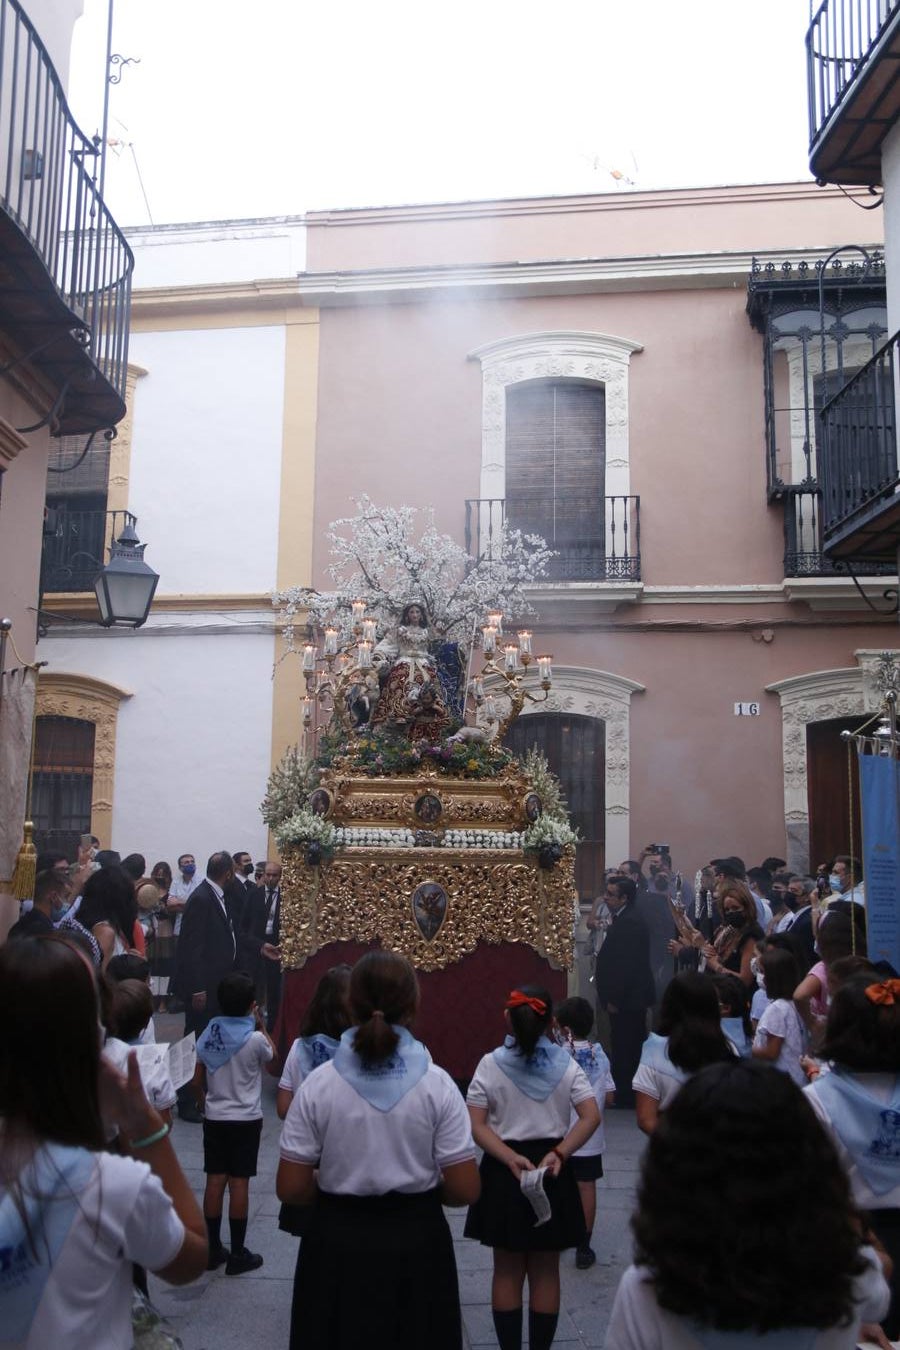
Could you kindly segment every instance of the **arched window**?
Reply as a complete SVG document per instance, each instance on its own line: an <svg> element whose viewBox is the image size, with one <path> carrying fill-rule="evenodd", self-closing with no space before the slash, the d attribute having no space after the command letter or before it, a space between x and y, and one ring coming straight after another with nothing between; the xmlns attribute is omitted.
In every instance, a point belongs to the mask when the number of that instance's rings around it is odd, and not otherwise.
<svg viewBox="0 0 900 1350"><path fill-rule="evenodd" d="M38 851L53 849L64 852L71 861L76 858L80 834L91 832L95 726L93 722L65 716L38 716L36 720L32 796L32 811L35 828L34 841Z"/></svg>
<svg viewBox="0 0 900 1350"><path fill-rule="evenodd" d="M597 717L551 713L519 717L506 736L506 746L519 756L534 747L543 752L551 769L560 780L572 822L581 836L576 855L576 887L582 901L601 894L605 861L605 723Z"/></svg>

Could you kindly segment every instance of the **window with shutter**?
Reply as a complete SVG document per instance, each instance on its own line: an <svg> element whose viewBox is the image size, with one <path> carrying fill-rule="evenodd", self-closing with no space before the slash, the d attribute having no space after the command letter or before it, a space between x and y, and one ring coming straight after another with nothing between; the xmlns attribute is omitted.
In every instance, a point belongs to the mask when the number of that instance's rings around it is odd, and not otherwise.
<svg viewBox="0 0 900 1350"><path fill-rule="evenodd" d="M550 382L540 381L509 387L506 393L506 517L512 527L543 536L558 553L553 570L556 575L570 579L601 577L604 573L605 520L604 515L605 468L605 391L603 385L585 385L570 381Z"/></svg>
<svg viewBox="0 0 900 1350"><path fill-rule="evenodd" d="M95 724L87 720L58 716L38 716L36 720L32 796L35 844L39 851L51 848L64 852L71 860L76 857L80 834L91 831Z"/></svg>

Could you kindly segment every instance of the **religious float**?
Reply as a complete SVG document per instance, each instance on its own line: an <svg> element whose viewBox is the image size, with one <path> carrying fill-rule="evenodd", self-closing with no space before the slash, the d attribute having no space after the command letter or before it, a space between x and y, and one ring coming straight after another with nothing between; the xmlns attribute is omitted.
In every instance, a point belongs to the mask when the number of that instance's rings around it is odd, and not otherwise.
<svg viewBox="0 0 900 1350"><path fill-rule="evenodd" d="M404 953L417 969L423 994L417 1028L436 1060L458 1079L469 1078L480 1056L503 1038L502 1007L509 988L524 981L540 983L563 998L573 958L575 840L555 778L535 751L521 761L502 748L503 733L528 704L545 701L552 684L552 657L534 654L530 628L507 629L504 613L527 614L524 586L540 572L547 549L505 530L494 557L473 562L430 525L418 542L412 538L413 511L382 511L363 498L359 516L331 527L342 587L328 594L300 590L283 596L290 645L303 666L302 743L289 751L272 777L263 807L283 860L281 923L284 982L280 1039L289 1044L313 990L326 969L378 946ZM302 636L293 621L304 614Z"/></svg>

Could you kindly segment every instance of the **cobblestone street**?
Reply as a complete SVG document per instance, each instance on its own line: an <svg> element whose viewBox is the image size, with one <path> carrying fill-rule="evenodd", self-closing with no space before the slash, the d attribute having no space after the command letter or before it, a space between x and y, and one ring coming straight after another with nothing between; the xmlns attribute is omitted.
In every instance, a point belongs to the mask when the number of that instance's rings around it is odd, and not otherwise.
<svg viewBox="0 0 900 1350"><path fill-rule="evenodd" d="M275 1079L264 1078L264 1118L259 1174L251 1184L248 1248L265 1256L260 1271L227 1279L222 1269L178 1290L151 1279L151 1298L182 1338L186 1350L245 1350L248 1345L281 1350L287 1346L293 1274L298 1240L278 1230L275 1185L280 1127L275 1111ZM610 1111L607 1115L606 1175L598 1185L598 1214L593 1243L598 1263L589 1271L574 1270L574 1251L562 1256L562 1305L555 1346L602 1348L616 1282L630 1257L629 1221L643 1140L631 1112ZM465 1211L456 1209L448 1214L455 1240L466 1347L496 1346L490 1307L491 1251L462 1236ZM181 1164L200 1199L204 1188L201 1126L176 1121L172 1136ZM180 1018L157 1018L159 1040L173 1038L180 1033ZM228 1221L223 1222L223 1242L228 1243Z"/></svg>

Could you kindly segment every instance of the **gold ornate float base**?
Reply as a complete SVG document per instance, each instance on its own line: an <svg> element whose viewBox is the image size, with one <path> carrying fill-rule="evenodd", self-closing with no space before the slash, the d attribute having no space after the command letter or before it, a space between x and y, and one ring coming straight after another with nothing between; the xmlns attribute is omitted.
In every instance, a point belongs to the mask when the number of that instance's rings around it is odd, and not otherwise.
<svg viewBox="0 0 900 1350"><path fill-rule="evenodd" d="M570 968L573 958L574 849L566 849L560 862L550 870L540 869L532 855L516 850L497 851L442 848L343 848L323 866L308 867L303 848L285 850L282 884L281 945L284 969L298 968L322 946L345 939L381 945L404 954L421 971L445 969L474 950L478 943L526 943L557 968Z"/></svg>

